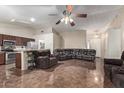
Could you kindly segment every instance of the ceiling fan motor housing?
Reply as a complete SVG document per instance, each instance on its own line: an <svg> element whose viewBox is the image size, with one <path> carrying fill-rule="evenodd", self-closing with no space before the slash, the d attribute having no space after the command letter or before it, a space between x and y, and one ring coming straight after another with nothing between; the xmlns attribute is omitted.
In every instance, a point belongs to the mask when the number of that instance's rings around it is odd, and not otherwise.
<svg viewBox="0 0 124 93"><path fill-rule="evenodd" d="M71 14L71 12L69 12L66 10L64 10L63 13L63 15L68 16L72 15Z"/></svg>

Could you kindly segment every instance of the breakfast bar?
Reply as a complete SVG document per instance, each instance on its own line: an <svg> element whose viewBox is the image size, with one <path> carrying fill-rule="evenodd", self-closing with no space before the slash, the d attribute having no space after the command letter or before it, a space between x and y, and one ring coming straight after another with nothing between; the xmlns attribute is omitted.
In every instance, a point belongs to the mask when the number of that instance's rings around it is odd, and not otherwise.
<svg viewBox="0 0 124 93"><path fill-rule="evenodd" d="M29 60L33 59L33 56L28 56L30 55L34 53L32 52L39 51L43 51L40 49L41 50L32 49L28 49L30 50L26 49L24 50L15 50L16 54L16 68L23 70L27 70L29 65ZM44 48L43 50L45 50Z"/></svg>

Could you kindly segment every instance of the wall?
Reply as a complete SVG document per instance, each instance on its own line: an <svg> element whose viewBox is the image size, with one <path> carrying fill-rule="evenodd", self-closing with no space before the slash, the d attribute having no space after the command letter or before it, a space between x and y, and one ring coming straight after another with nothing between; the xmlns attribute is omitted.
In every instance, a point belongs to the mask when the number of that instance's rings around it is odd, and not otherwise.
<svg viewBox="0 0 124 93"><path fill-rule="evenodd" d="M90 49L95 49L96 51L96 57L101 57L101 39L99 38L94 38L90 40Z"/></svg>
<svg viewBox="0 0 124 93"><path fill-rule="evenodd" d="M101 57L102 56L101 53L101 46L102 48L101 43L101 37L100 33L96 32L90 33L88 30L87 33L87 48L90 49L95 49L96 51L96 57Z"/></svg>
<svg viewBox="0 0 124 93"><path fill-rule="evenodd" d="M62 38L59 34L60 33L56 32L56 30L51 27L43 29L38 29L35 34L34 37L36 40L36 42L40 42L38 41L41 40L45 42L45 49L50 49L51 50L51 54L52 53L54 49L61 48L62 48L63 43ZM45 32L40 32L43 31Z"/></svg>
<svg viewBox="0 0 124 93"><path fill-rule="evenodd" d="M103 37L102 40L104 44L104 48L102 48L102 51L104 51L104 57L107 58L120 58L121 56L121 54L124 49L124 41L123 43L124 39L124 7L120 9L118 14L112 21L108 27L108 28L105 32Z"/></svg>
<svg viewBox="0 0 124 93"><path fill-rule="evenodd" d="M39 40L41 40L45 42L45 49L50 49L52 53L53 49L53 33L42 33L44 34L35 35L34 38L35 38L37 43L39 43Z"/></svg>
<svg viewBox="0 0 124 93"><path fill-rule="evenodd" d="M50 49L52 54L53 50L53 38L52 27L48 27L50 28L40 29L38 29L35 33L33 37L34 37L37 43L39 43L39 40L41 40L45 42L45 49ZM45 32L40 32L43 31Z"/></svg>
<svg viewBox="0 0 124 93"><path fill-rule="evenodd" d="M41 29L37 30L35 35L34 36L35 40L36 38L36 42L40 42L38 41L41 40L45 42L45 49L50 49L52 53L54 49L61 48L86 48L86 31L82 31L68 32L61 32L59 33L52 28L51 27L46 29ZM41 30L44 30L43 34L42 32L41 34Z"/></svg>
<svg viewBox="0 0 124 93"><path fill-rule="evenodd" d="M77 31L69 32L71 31L67 32L69 31L63 31L65 32L61 32L60 34L63 38L64 42L63 41L64 45L63 43L63 48L86 48L86 31Z"/></svg>
<svg viewBox="0 0 124 93"><path fill-rule="evenodd" d="M108 39L107 43L108 42L107 44L106 55L107 58L120 58L121 54L121 30L116 28L116 30L114 27L113 29L109 29L107 32L108 36L107 40Z"/></svg>
<svg viewBox="0 0 124 93"><path fill-rule="evenodd" d="M34 34L35 31L33 31L35 30L29 27L26 27L12 24L6 24L0 23L0 34L4 34L18 36L25 37L32 38Z"/></svg>
<svg viewBox="0 0 124 93"><path fill-rule="evenodd" d="M107 47L108 39L107 41L108 35L107 33L102 33L101 36L101 57L104 58L107 52Z"/></svg>
<svg viewBox="0 0 124 93"><path fill-rule="evenodd" d="M100 52L102 58L120 58L121 56L122 51L124 51L124 41L123 43L124 39L124 7L122 7L122 8L118 10L118 13L111 22L106 25L105 27L105 31L98 31L102 33L98 34L100 35L100 39L99 41L96 39L90 37L90 40L88 36L89 41L88 39L88 41L92 44L90 44L92 48L94 47L98 47L98 45L101 49L96 48L97 52L101 51L101 54ZM95 35L91 35L89 36L93 36ZM98 55L99 53L97 53L97 57ZM103 29L104 29L104 28L100 28Z"/></svg>
<svg viewBox="0 0 124 93"><path fill-rule="evenodd" d="M61 35L57 32L55 32L57 31L53 29L53 48L56 49L64 47L63 46L63 40L62 36L59 36Z"/></svg>

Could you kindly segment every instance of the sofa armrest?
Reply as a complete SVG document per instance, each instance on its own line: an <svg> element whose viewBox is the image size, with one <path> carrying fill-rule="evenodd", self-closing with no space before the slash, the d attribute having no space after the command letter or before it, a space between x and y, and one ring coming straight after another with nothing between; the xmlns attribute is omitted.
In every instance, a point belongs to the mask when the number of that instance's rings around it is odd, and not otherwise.
<svg viewBox="0 0 124 93"><path fill-rule="evenodd" d="M124 74L124 67L113 67L112 70L113 73L120 74Z"/></svg>
<svg viewBox="0 0 124 93"><path fill-rule="evenodd" d="M121 66L123 64L123 60L119 59L104 59L104 63L106 64L115 65Z"/></svg>
<svg viewBox="0 0 124 93"><path fill-rule="evenodd" d="M40 56L36 59L43 59L50 60L49 56Z"/></svg>
<svg viewBox="0 0 124 93"><path fill-rule="evenodd" d="M50 54L50 57L55 57L55 55L54 54Z"/></svg>

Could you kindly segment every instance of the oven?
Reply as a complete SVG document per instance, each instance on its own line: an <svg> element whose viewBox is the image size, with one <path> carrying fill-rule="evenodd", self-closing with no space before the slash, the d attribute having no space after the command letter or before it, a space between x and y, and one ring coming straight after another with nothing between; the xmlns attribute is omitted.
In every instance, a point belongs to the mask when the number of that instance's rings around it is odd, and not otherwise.
<svg viewBox="0 0 124 93"><path fill-rule="evenodd" d="M5 64L15 63L16 59L16 53L14 51L15 45L16 47L16 42L13 40L3 40L2 45L2 51L6 52L5 53Z"/></svg>
<svg viewBox="0 0 124 93"><path fill-rule="evenodd" d="M6 59L4 60L6 60L6 64L8 64L15 63L16 59L16 53L14 52L7 52L5 53L6 57L5 55Z"/></svg>

